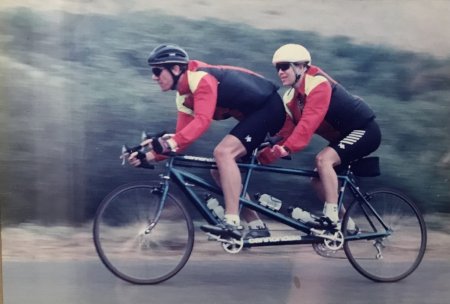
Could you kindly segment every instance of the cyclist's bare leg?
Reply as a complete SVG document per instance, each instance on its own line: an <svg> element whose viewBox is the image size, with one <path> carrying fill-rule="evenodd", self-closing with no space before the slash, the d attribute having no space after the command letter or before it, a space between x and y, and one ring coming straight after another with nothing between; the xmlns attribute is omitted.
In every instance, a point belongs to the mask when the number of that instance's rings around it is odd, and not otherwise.
<svg viewBox="0 0 450 304"><path fill-rule="evenodd" d="M226 135L214 150L214 155L220 175L220 182L224 195L226 214L231 215L239 216L239 199L242 185L242 181L240 172L236 162L236 159L246 154L246 150L245 148L238 138L232 135Z"/></svg>
<svg viewBox="0 0 450 304"><path fill-rule="evenodd" d="M325 147L316 157L316 167L320 178L317 181L315 185L315 189L319 191L318 196L324 200L328 204L337 204L338 200L338 180L337 175L333 167L341 163L340 157L334 149L330 147ZM335 218L332 219L337 221L337 213Z"/></svg>
<svg viewBox="0 0 450 304"><path fill-rule="evenodd" d="M249 223L255 220L260 220L260 218L257 212L248 208L244 207L241 211L242 218L248 223ZM218 170L211 170L211 175L218 186L221 187L220 180L220 175ZM249 195L247 194L246 193L246 198L249 199ZM241 188L242 190L242 185Z"/></svg>
<svg viewBox="0 0 450 304"><path fill-rule="evenodd" d="M320 201L324 202L326 201L322 184L319 178L311 178L311 183ZM339 211L339 216L342 218L346 210L345 207L342 207ZM317 171L317 169L314 170Z"/></svg>

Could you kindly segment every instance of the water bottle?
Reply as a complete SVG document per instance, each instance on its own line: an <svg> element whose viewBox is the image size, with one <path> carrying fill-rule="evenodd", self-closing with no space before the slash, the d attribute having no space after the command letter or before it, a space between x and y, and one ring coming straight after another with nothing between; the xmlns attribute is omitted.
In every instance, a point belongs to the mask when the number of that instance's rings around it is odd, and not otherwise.
<svg viewBox="0 0 450 304"><path fill-rule="evenodd" d="M215 217L218 219L222 220L224 217L224 208L220 205L218 200L214 197L211 195L209 194L205 196L205 198L207 205L208 209L210 209Z"/></svg>
<svg viewBox="0 0 450 304"><path fill-rule="evenodd" d="M266 207L270 209L275 211L279 211L282 205L282 201L268 194L263 194L261 195L256 195L259 196L258 199L258 200L261 205Z"/></svg>
<svg viewBox="0 0 450 304"><path fill-rule="evenodd" d="M306 223L315 221L315 217L308 212L298 207L297 207L293 209L291 214L292 218Z"/></svg>

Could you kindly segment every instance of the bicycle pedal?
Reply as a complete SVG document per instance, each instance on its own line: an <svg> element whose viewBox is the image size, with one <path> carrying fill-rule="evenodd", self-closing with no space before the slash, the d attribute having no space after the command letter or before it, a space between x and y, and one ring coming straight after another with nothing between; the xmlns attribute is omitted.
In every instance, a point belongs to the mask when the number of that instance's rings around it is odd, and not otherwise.
<svg viewBox="0 0 450 304"><path fill-rule="evenodd" d="M240 226L235 227L230 225L224 224L221 224L217 225L204 225L199 228L207 234L211 235L215 238L215 237L228 239L231 238L238 240L242 238L241 232L243 228L244 227Z"/></svg>
<svg viewBox="0 0 450 304"><path fill-rule="evenodd" d="M315 219L316 221L317 222L322 225L329 225L327 226L333 225L336 223L332 221L331 220L329 217L325 216L320 216L322 217L319 217Z"/></svg>
<svg viewBox="0 0 450 304"><path fill-rule="evenodd" d="M310 225L314 227L311 229L319 229L326 230L329 232L335 232L339 230L340 230L340 222L332 222L330 218L323 216L321 217L316 219L315 225Z"/></svg>

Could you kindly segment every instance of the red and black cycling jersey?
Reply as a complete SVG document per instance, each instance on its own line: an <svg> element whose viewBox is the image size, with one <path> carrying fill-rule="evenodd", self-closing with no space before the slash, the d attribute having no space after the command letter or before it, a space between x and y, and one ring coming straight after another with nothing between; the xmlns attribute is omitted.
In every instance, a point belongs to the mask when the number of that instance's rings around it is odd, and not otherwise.
<svg viewBox="0 0 450 304"><path fill-rule="evenodd" d="M371 108L359 97L351 94L341 85L316 66L310 66L297 89L292 88L286 92L283 98L287 114L286 120L282 130L278 133L285 139L283 144L289 151L294 152L300 151L308 145L314 133L316 133L331 142L338 140L348 134L353 130L364 127L369 122L375 118L375 115Z"/></svg>
<svg viewBox="0 0 450 304"><path fill-rule="evenodd" d="M210 65L200 61L189 61L187 71L180 77L177 88L177 102L178 115L176 132L173 138L177 143L179 148L182 149L194 141L207 130L212 120L219 120L231 117L241 120L247 115L262 107L269 97L278 90L277 86L270 81L252 71L240 67Z"/></svg>

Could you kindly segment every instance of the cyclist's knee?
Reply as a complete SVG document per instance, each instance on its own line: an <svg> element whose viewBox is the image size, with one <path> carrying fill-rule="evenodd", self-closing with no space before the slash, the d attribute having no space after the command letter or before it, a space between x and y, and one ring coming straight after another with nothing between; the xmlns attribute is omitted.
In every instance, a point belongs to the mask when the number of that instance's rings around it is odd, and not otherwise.
<svg viewBox="0 0 450 304"><path fill-rule="evenodd" d="M322 170L333 166L333 160L325 155L321 154L318 154L315 159L315 165L319 172Z"/></svg>
<svg viewBox="0 0 450 304"><path fill-rule="evenodd" d="M214 150L213 153L215 159L220 161L221 160L226 158L230 156L229 151L231 150L226 147L218 145Z"/></svg>
<svg viewBox="0 0 450 304"><path fill-rule="evenodd" d="M222 143L217 146L216 147L213 152L215 159L219 161L224 160L230 159L234 160L239 157L243 155L245 155L245 147L239 142L237 143Z"/></svg>
<svg viewBox="0 0 450 304"><path fill-rule="evenodd" d="M338 154L334 150L330 148L327 148L323 150L317 155L316 154L315 163L316 167L319 172L320 172L325 169L330 169L339 164L340 163L340 159Z"/></svg>

